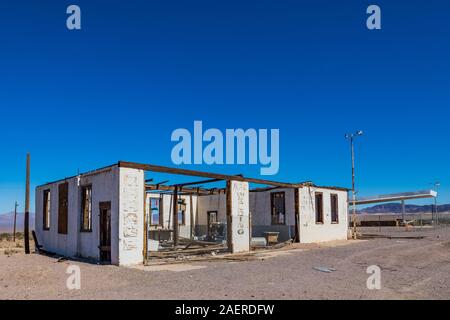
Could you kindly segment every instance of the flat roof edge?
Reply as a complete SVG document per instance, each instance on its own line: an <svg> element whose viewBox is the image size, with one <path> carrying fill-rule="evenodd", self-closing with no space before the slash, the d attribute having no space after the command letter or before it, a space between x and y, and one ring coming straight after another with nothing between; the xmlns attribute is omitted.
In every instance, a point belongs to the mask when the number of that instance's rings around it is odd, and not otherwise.
<svg viewBox="0 0 450 320"><path fill-rule="evenodd" d="M421 191L416 191L399 193L379 195L371 197L363 197L358 199L357 198L355 202L357 205L362 204L380 203L393 201L406 200L420 199L431 198L437 197L437 192L433 190L419 190Z"/></svg>
<svg viewBox="0 0 450 320"><path fill-rule="evenodd" d="M118 166L118 163L117 163L115 164L114 164L96 169L92 170L72 176L67 177L53 181L49 182L36 186L36 188L41 188L49 185L54 184L72 179L78 177L82 177L91 175L96 174L111 168Z"/></svg>

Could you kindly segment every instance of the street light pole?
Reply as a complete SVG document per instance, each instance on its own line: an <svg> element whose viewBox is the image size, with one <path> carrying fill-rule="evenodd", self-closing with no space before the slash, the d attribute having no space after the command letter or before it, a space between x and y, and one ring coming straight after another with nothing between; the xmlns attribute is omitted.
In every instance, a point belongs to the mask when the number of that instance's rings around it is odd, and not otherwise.
<svg viewBox="0 0 450 320"><path fill-rule="evenodd" d="M353 239L357 239L356 228L356 200L355 179L355 165L354 144L354 138L363 134L364 133L360 130L359 129L356 133L346 134L345 137L350 140L351 154L352 176L352 203L353 207L352 220L352 235Z"/></svg>

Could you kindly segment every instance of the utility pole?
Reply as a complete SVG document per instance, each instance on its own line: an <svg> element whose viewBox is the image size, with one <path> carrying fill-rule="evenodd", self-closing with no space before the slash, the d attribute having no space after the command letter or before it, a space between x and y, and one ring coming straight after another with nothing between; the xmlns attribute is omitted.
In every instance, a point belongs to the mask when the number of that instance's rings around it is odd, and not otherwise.
<svg viewBox="0 0 450 320"><path fill-rule="evenodd" d="M14 217L13 234L13 242L15 242L16 230L16 224L17 214L17 210L18 204L16 200L15 204Z"/></svg>
<svg viewBox="0 0 450 320"><path fill-rule="evenodd" d="M25 204L24 225L24 240L25 254L30 254L29 241L29 218L30 196L30 155L28 152L27 156L26 175L26 187Z"/></svg>
<svg viewBox="0 0 450 320"><path fill-rule="evenodd" d="M357 239L356 228L356 200L355 179L355 166L354 145L354 138L357 136L361 136L363 133L363 131L359 130L355 133L347 134L344 137L350 141L351 153L352 176L352 203L353 207L352 220L352 235L353 239Z"/></svg>

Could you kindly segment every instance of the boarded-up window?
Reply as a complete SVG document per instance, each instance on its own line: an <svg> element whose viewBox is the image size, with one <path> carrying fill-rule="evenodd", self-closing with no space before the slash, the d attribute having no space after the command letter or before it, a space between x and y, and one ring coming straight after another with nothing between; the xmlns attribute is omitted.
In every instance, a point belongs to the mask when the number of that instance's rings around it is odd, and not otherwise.
<svg viewBox="0 0 450 320"><path fill-rule="evenodd" d="M332 194L330 195L331 207L331 222L333 223L337 223L339 222L338 218L339 214L338 207L338 195L336 194Z"/></svg>
<svg viewBox="0 0 450 320"><path fill-rule="evenodd" d="M285 192L274 192L276 193L271 193L271 221L272 225L277 225L284 224L286 223L285 218Z"/></svg>
<svg viewBox="0 0 450 320"><path fill-rule="evenodd" d="M315 193L315 209L316 223L323 223L323 194L321 193Z"/></svg>
<svg viewBox="0 0 450 320"><path fill-rule="evenodd" d="M83 186L81 189L81 231L84 232L91 232L92 230L92 186Z"/></svg>
<svg viewBox="0 0 450 320"><path fill-rule="evenodd" d="M49 230L50 228L50 223L51 203L51 195L50 190L44 190L43 193L43 229L45 230Z"/></svg>
<svg viewBox="0 0 450 320"><path fill-rule="evenodd" d="M163 204L162 198L150 198L150 224L153 226L162 226L163 215L162 214L162 202Z"/></svg>
<svg viewBox="0 0 450 320"><path fill-rule="evenodd" d="M64 183L59 185L58 190L59 195L58 208L58 233L61 234L67 234L68 230L68 183Z"/></svg>

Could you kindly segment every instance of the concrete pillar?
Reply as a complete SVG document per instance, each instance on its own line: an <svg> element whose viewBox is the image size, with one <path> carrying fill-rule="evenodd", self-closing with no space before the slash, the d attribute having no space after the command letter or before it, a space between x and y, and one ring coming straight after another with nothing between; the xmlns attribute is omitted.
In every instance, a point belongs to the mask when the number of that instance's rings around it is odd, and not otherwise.
<svg viewBox="0 0 450 320"><path fill-rule="evenodd" d="M249 241L250 237L249 205L249 186L248 182L234 181L227 181L227 188L227 238L228 248L232 253L247 252L250 250L250 245Z"/></svg>
<svg viewBox="0 0 450 320"><path fill-rule="evenodd" d="M405 201L403 200L401 200L402 212L402 220L404 223L405 219Z"/></svg>
<svg viewBox="0 0 450 320"><path fill-rule="evenodd" d="M120 168L119 195L119 233L118 244L119 248L118 257L118 264L124 266L142 263L144 258L143 252L144 248L143 242L144 236L144 191L144 171L136 169L126 168ZM115 240L112 238L112 247L114 247Z"/></svg>

